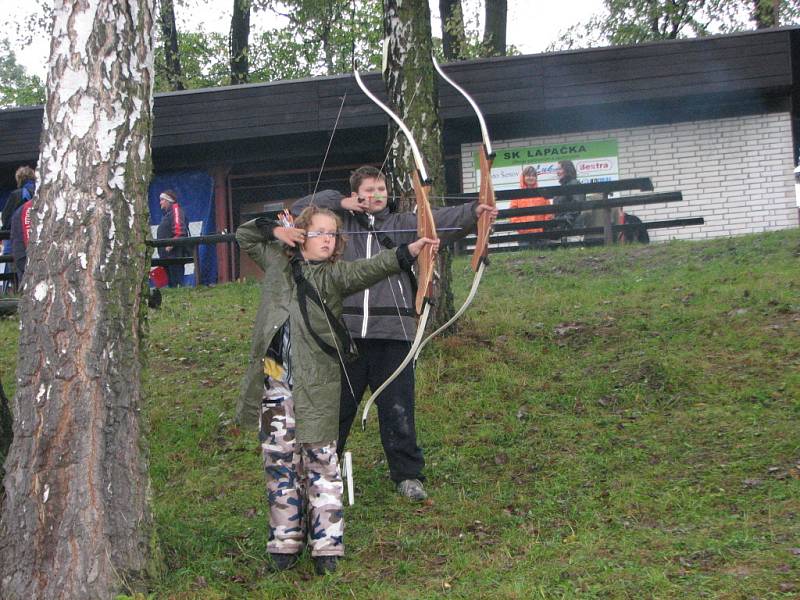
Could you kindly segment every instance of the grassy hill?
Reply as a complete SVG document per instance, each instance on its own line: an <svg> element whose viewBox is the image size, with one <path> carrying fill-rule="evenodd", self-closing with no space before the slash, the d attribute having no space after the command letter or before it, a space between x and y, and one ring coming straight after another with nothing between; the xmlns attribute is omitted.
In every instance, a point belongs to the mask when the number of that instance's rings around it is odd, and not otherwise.
<svg viewBox="0 0 800 600"><path fill-rule="evenodd" d="M797 598L800 589L800 230L706 242L495 255L474 305L460 322L457 334L429 345L418 363L418 429L426 455L430 502L418 506L398 498L390 485L373 415L366 432L351 436L358 500L346 510L347 557L336 575L318 579L308 558L286 575L265 574L266 504L256 433L239 430L230 423L259 293L256 284L233 284L204 289L166 290L163 309L152 313L146 381L155 515L169 571L154 591L153 598ZM6 366L15 360L16 321L0 320L0 357ZM458 302L472 281L466 262L455 263ZM6 391L13 391L12 378L4 368Z"/></svg>

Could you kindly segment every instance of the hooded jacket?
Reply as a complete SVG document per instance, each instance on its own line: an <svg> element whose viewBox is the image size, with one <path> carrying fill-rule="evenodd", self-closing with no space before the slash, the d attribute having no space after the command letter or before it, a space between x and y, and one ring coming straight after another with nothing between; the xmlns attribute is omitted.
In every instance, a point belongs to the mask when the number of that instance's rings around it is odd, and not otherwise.
<svg viewBox="0 0 800 600"><path fill-rule="evenodd" d="M416 331L415 299L410 277L405 271L397 275L381 280L368 289L349 296L344 300L343 311L344 322L354 339L385 339L413 341ZM342 194L334 190L324 190L313 196L307 196L296 201L290 211L296 216L313 203L317 207L330 209L342 217L344 232L360 232L348 236L343 259L350 261L374 256L383 249L379 237L384 236L397 245L411 242L416 239L417 216L411 213L391 213L388 208L373 215L363 213L358 216L341 208ZM475 214L477 202L472 202L463 205L432 209L436 228L458 228L458 231L442 231L439 236L443 243L460 239L472 231L477 221ZM372 229L386 233L376 235L363 226L364 221L358 218L362 216L368 221L370 216L374 217Z"/></svg>
<svg viewBox="0 0 800 600"><path fill-rule="evenodd" d="M291 330L291 362L293 366L293 395L296 419L296 437L299 443L329 442L338 438L341 366L338 360L324 352L314 340L301 313L290 259L284 251L284 245L274 237L272 232L276 224L265 219L256 219L240 225L235 234L240 247L266 272L261 289L262 296L254 327L248 368L242 381L236 411L236 421L246 426L258 427L264 382L263 359L273 338L288 318ZM335 318L341 318L343 298L368 287L410 265L411 258L405 245L395 250L386 250L367 260L351 262L342 261L302 262L302 274L316 289ZM330 346L337 344L324 312L314 302L308 302L308 326Z"/></svg>
<svg viewBox="0 0 800 600"><path fill-rule="evenodd" d="M12 216L10 236L13 257L16 262L26 259L31 227L30 212L32 201L28 200L18 207Z"/></svg>
<svg viewBox="0 0 800 600"><path fill-rule="evenodd" d="M33 198L36 188L36 182L33 180L26 180L21 187L13 191L8 197L2 211L2 224L1 228L4 230L11 230L12 216L22 204Z"/></svg>

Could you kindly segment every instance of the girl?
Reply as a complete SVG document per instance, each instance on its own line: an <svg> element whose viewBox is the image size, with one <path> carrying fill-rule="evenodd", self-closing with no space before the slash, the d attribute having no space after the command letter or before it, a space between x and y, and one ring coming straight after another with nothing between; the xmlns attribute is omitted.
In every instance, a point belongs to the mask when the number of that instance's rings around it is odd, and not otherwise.
<svg viewBox="0 0 800 600"><path fill-rule="evenodd" d="M235 235L240 246L265 272L262 296L253 336L250 367L243 381L238 412L246 422L260 422L260 437L269 498L270 524L268 547L273 572L294 567L307 539L318 575L335 571L338 558L344 555L343 534L342 484L336 452L339 416L340 366L352 353L354 346L341 322L342 298L369 287L388 276L409 268L424 246L430 244L438 250L438 241L423 238L392 250L386 250L369 259L350 262L338 261L344 249L340 220L332 211L311 206L302 211L292 228L259 217L240 226Z"/></svg>
<svg viewBox="0 0 800 600"><path fill-rule="evenodd" d="M520 176L520 189L535 189L539 187L538 182L538 174L535 166L529 165L524 168ZM550 201L544 197L538 196L511 200L509 208L526 208L538 206L546 206L550 205ZM509 222L516 223L521 223L546 221L554 219L552 214L511 217ZM533 229L521 229L516 232L520 234L542 232L543 228L537 228Z"/></svg>

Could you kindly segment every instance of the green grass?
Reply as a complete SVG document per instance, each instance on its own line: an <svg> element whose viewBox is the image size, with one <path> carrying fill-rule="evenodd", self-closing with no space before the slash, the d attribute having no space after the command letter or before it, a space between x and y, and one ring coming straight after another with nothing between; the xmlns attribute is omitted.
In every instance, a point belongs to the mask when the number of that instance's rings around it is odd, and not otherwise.
<svg viewBox="0 0 800 600"><path fill-rule="evenodd" d="M713 241L497 255L487 270L477 300L460 322L457 334L432 343L418 362L417 427L426 455L430 503L407 503L392 492L374 418L365 434L356 431L351 438L358 503L346 509L347 556L336 575L316 578L308 558L286 575L265 573L266 505L256 432L238 430L230 421L247 354L259 289L253 284L231 284L205 289L166 290L163 309L151 314L146 388L155 517L169 573L154 585L153 598L706 598L796 598L800 590L800 230ZM13 363L17 324L0 321L0 357L6 365ZM472 278L466 260L454 263L457 300L464 297ZM11 377L3 373L7 391L14 391Z"/></svg>

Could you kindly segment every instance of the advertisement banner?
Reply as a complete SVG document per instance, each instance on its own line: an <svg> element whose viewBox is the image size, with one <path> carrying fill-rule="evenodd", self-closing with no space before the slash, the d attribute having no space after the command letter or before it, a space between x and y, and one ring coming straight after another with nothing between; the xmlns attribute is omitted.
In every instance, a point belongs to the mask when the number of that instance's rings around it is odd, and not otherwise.
<svg viewBox="0 0 800 600"><path fill-rule="evenodd" d="M523 168L533 166L537 169L539 187L559 186L557 171L559 161L570 160L575 165L579 183L587 183L619 180L618 144L615 139L588 141L575 141L537 146L497 149L492 171L492 179L495 190L519 189ZM480 180L478 151L472 153L475 169Z"/></svg>

